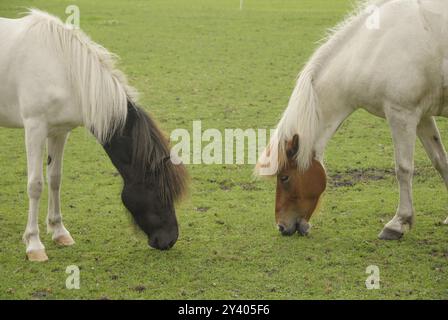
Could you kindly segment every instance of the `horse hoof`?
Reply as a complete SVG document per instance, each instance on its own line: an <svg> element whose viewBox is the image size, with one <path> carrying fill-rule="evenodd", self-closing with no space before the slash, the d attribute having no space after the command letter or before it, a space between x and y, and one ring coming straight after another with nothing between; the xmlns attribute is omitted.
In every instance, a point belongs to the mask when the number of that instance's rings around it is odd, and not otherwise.
<svg viewBox="0 0 448 320"><path fill-rule="evenodd" d="M48 257L44 249L40 249L42 250L36 250L28 252L27 253L27 257L29 261L38 262L44 262L48 260Z"/></svg>
<svg viewBox="0 0 448 320"><path fill-rule="evenodd" d="M62 235L54 239L53 239L56 244L62 246L70 246L76 243L74 241L70 234L64 234L66 235Z"/></svg>
<svg viewBox="0 0 448 320"><path fill-rule="evenodd" d="M384 228L380 234L379 235L379 239L382 240L398 240L402 238L403 234L403 233L387 228Z"/></svg>
<svg viewBox="0 0 448 320"><path fill-rule="evenodd" d="M444 222L445 225L448 225L448 217Z"/></svg>

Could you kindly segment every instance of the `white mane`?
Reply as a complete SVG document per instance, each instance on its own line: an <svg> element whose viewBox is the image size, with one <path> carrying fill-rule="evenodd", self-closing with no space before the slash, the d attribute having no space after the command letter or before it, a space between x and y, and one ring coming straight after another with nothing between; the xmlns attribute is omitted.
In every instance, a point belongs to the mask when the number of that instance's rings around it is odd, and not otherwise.
<svg viewBox="0 0 448 320"><path fill-rule="evenodd" d="M62 23L60 19L47 13L33 9L29 13L28 18L32 19L28 32L34 33L60 54L67 67L67 73L74 95L82 109L84 125L89 129L102 144L108 141L115 131L122 129L125 123L127 114L127 97L134 97L134 90L128 86L126 78L119 70L115 69L115 56L102 46L94 42L80 30L74 29Z"/></svg>
<svg viewBox="0 0 448 320"><path fill-rule="evenodd" d="M379 7L385 3L394 0L376 0L372 1L361 1L354 12L349 15L345 20L334 28L329 30L328 36L324 39L323 43L314 53L299 75L296 85L291 96L287 107L282 117L277 126L275 140L270 143L278 143L279 169L285 166L287 161L285 141L290 141L295 134L299 134L299 150L297 157L298 169L302 171L306 170L309 166L313 157L313 150L317 132L319 129L319 101L314 89L313 82L316 75L321 69L329 56L334 54L345 40L365 22L368 15L367 8L369 6L374 5Z"/></svg>

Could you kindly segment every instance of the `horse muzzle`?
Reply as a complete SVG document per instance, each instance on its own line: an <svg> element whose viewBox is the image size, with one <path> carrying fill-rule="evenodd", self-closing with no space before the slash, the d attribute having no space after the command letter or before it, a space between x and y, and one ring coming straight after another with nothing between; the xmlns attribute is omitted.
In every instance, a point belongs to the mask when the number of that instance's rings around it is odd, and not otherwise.
<svg viewBox="0 0 448 320"><path fill-rule="evenodd" d="M284 224L280 223L278 225L278 229L280 233L284 236L291 236L297 232L299 235L304 236L308 235L310 230L311 226L305 219L299 219L296 223L289 226L285 226Z"/></svg>
<svg viewBox="0 0 448 320"><path fill-rule="evenodd" d="M148 245L153 248L155 249L162 250L168 250L172 248L177 241L178 237L178 233L176 232L175 234L167 235L155 235L151 236L148 240Z"/></svg>

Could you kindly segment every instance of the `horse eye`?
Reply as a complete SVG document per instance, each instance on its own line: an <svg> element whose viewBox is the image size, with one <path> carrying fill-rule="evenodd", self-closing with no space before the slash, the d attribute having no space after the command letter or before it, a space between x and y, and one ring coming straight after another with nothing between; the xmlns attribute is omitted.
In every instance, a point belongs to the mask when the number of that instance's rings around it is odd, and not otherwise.
<svg viewBox="0 0 448 320"><path fill-rule="evenodd" d="M284 183L288 181L289 180L289 176L281 176L280 179L280 181Z"/></svg>

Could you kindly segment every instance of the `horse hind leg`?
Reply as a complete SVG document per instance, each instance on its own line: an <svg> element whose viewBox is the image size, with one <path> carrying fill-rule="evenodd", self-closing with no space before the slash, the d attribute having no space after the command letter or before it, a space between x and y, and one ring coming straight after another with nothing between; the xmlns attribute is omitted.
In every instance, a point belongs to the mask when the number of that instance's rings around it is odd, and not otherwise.
<svg viewBox="0 0 448 320"><path fill-rule="evenodd" d="M25 135L27 158L28 180L27 188L29 200L29 207L28 220L23 239L26 245L26 252L27 256L30 261L44 261L48 260L45 250L45 248L40 239L38 222L39 204L43 186L43 178L42 157L47 131L44 125L39 120L29 120L25 122Z"/></svg>
<svg viewBox="0 0 448 320"><path fill-rule="evenodd" d="M446 186L448 189L448 160L446 152L441 139L439 131L437 127L435 119L432 117L428 117L422 119L418 127L418 134L419 138L422 143L427 154L436 170L437 170L443 179ZM448 217L444 223L448 225Z"/></svg>
<svg viewBox="0 0 448 320"><path fill-rule="evenodd" d="M62 246L69 246L74 244L74 241L70 234L63 224L62 219L60 201L60 193L62 174L62 166L64 146L69 133L66 133L55 136L48 137L48 150L47 173L47 179L49 188L47 224L47 232L52 233L52 238L55 243Z"/></svg>

